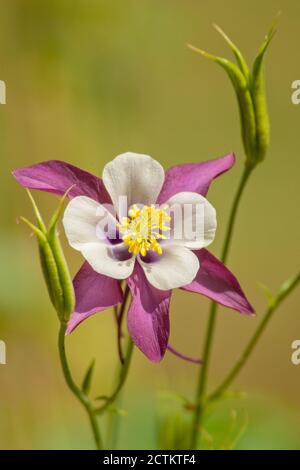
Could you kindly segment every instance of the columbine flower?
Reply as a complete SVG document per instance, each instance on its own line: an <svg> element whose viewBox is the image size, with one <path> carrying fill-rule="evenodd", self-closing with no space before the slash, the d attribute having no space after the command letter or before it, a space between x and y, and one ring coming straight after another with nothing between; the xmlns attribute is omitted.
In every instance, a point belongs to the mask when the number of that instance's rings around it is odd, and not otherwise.
<svg viewBox="0 0 300 470"><path fill-rule="evenodd" d="M63 221L67 238L72 247L81 252L86 261L74 278L76 306L68 325L68 332L73 331L79 323L95 313L122 302L123 296L119 280L126 279L132 294L132 300L128 312L128 331L135 343L150 360L157 362L161 360L168 346L169 332L169 307L172 289L177 288L202 294L219 303L243 313L251 314L253 310L234 275L216 258L205 249L214 239L216 224L215 210L205 197L212 180L233 166L235 157L231 154L208 162L178 165L165 172L159 163L148 156L131 153L126 153L117 157L105 166L101 179L64 162L50 161L15 170L13 175L21 185L33 189L63 194L72 186L68 194L71 200L66 208ZM194 208L200 205L202 210L202 230L183 231L183 237L175 237L176 227L175 218L170 210L174 206L182 208L186 205ZM183 211L183 226L190 224L194 211ZM122 215L122 201L126 197L129 210ZM115 228L116 239L107 232L107 221L109 226ZM115 211L110 208L111 203Z"/></svg>

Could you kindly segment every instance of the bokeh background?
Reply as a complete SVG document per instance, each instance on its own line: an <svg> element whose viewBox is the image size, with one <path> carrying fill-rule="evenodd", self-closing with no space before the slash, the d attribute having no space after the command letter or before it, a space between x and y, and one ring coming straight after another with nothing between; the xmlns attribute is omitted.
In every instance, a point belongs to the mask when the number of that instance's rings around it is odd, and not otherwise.
<svg viewBox="0 0 300 470"><path fill-rule="evenodd" d="M258 313L257 318L245 318L230 310L220 309L209 385L217 384L239 353L262 317L267 303L258 283L264 284L274 291L299 268L299 235L300 107L291 104L291 82L299 78L299 37L300 5L298 0L228 1L172 0L0 0L0 78L7 84L7 104L0 107L0 207L1 215L0 254L0 337L7 344L7 365L0 365L0 449L91 448L93 444L84 412L65 386L59 364L56 343L58 323L47 296L40 270L35 240L17 218L21 215L33 218L26 192L10 177L13 168L49 159L62 159L100 175L104 164L118 154L129 150L153 155L166 167L180 163L207 160L234 150L237 156L236 167L212 185L208 197L218 210L219 228L212 252L219 254L229 210L242 168L244 158L240 135L237 107L230 83L222 70L186 48L188 42L222 55L230 55L226 45L210 25L215 21L234 39L251 60L277 12L282 11L278 33L269 50L266 64L269 107L272 127L271 146L266 160L254 173L243 199L228 265L237 276ZM300 338L299 290L282 305L247 366L233 388L248 395L217 406L210 424L219 434L218 447L227 447L230 433L242 434L235 444L239 448L300 448L300 368L291 364L291 342ZM151 448L166 445L169 411L174 406L184 422L186 413L171 392L193 397L198 368L168 355L159 366L150 363L136 350L122 405L127 414L121 420L119 448ZM96 372L93 393L102 394L111 390L117 359L113 316L110 310L90 318L68 340L69 353L75 377L80 380L92 357L96 357ZM172 344L187 354L200 356L209 302L193 294L176 291L172 303ZM57 205L57 197L38 193L37 201L46 218ZM66 252L73 274L81 263L80 256L66 247ZM158 426L166 418L157 441Z"/></svg>

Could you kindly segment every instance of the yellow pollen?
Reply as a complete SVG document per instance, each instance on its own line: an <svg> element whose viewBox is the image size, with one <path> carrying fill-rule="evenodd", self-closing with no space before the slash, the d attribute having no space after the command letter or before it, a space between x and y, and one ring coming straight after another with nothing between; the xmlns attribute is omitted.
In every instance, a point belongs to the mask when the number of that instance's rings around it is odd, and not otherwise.
<svg viewBox="0 0 300 470"><path fill-rule="evenodd" d="M166 207L158 209L153 205L140 208L135 205L128 211L128 217L123 217L121 222L118 226L120 231L123 234L122 239L127 246L130 253L137 254L146 255L149 250L162 254L162 248L158 241L159 240L168 238L162 233L170 230L169 224L171 217L165 212Z"/></svg>

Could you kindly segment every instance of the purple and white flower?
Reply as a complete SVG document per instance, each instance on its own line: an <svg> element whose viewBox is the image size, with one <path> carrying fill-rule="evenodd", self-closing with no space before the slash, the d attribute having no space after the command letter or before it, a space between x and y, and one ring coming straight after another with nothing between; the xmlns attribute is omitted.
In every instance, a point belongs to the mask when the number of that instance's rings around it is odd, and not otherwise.
<svg viewBox="0 0 300 470"><path fill-rule="evenodd" d="M66 208L63 220L66 235L70 245L81 253L86 260L74 279L76 306L68 325L68 333L74 330L78 324L95 313L122 302L123 296L120 280L126 279L132 295L127 319L128 331L136 345L151 361L158 362L163 358L168 345L170 327L169 311L172 289L177 288L202 294L223 305L245 314L252 314L253 310L234 275L216 258L205 249L214 239L216 227L216 211L205 197L212 180L232 167L234 163L234 155L230 154L212 161L174 166L165 172L161 165L149 156L125 152L106 165L101 179L69 164L59 161L50 161L14 170L14 176L22 186L62 195L71 187L68 195L71 200ZM124 212L124 199L128 205ZM201 217L197 217L199 207Z"/></svg>

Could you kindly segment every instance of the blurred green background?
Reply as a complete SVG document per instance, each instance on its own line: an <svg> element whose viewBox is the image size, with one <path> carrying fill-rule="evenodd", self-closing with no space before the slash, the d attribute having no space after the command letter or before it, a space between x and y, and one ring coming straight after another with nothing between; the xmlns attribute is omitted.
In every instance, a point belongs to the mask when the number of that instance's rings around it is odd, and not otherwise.
<svg viewBox="0 0 300 470"><path fill-rule="evenodd" d="M56 345L57 319L48 299L40 271L35 240L18 220L19 214L33 218L26 192L16 184L10 174L13 168L49 159L62 159L100 175L104 164L118 154L129 150L153 155L166 167L180 163L207 160L234 150L238 160L234 169L222 177L211 187L209 198L218 211L219 229L212 251L219 255L231 201L242 169L244 158L240 135L237 107L231 86L223 71L186 48L187 41L215 53L231 56L225 44L210 25L215 21L237 42L248 58L252 58L277 12L282 11L279 30L268 52L267 65L268 100L272 127L271 145L266 161L256 169L244 196L228 265L237 276L259 315L255 318L245 318L230 310L220 309L212 363L211 385L216 384L238 356L263 314L266 302L258 284L263 283L273 290L299 269L299 235L300 107L291 104L291 82L300 78L299 45L300 4L298 0L205 1L195 0L0 0L0 78L7 84L7 104L0 107L1 198L0 271L0 338L7 344L7 365L0 365L0 449L71 448L92 448L92 441L85 413L65 386L59 364ZM292 341L300 338L299 290L281 307L234 388L248 393L248 398L219 404L207 425L222 434L216 446L225 447L232 414L247 415L248 426L238 444L239 448L300 448L300 368L290 363ZM197 368L168 355L160 365L151 364L136 350L122 406L129 412L122 420L119 447L124 448L157 448L156 430L166 398L159 398L157 391L172 390L193 398ZM107 311L95 316L78 328L67 341L75 377L80 380L92 357L96 357L95 393L108 393L111 389L117 355L112 311ZM173 299L171 344L189 355L200 355L209 301L194 294L176 292ZM58 202L53 195L36 194L43 214L49 215ZM73 274L81 263L80 255L65 247Z"/></svg>

